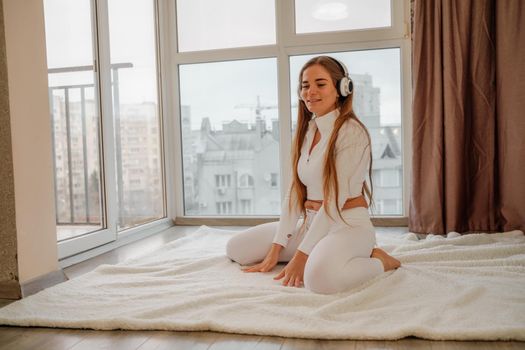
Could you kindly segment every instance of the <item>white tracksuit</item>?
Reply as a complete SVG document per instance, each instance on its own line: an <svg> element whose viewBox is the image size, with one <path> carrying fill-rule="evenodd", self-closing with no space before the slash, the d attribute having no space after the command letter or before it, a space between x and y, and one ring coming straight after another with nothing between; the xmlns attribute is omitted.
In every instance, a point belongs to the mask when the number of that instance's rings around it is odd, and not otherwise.
<svg viewBox="0 0 525 350"><path fill-rule="evenodd" d="M297 249L309 255L305 268L304 279L305 287L317 293L329 294L343 291L354 287L382 273L384 268L380 260L369 257L375 245L375 231L366 208L360 207L340 211L346 223L342 221L336 210L335 199L323 204L318 212L307 210L306 224L302 226L304 220L300 219L301 213L295 198L291 210L288 206L292 188L290 186L283 202L280 221L259 225L241 232L231 238L227 245L227 255L233 260L243 265L252 264L262 261L273 243L278 243L284 247L280 255L280 261L289 262ZM339 194L338 207L342 208L346 199L360 196L370 160L369 142L365 132L355 120L350 120L341 127L337 141L335 152ZM307 187L307 199L323 200L323 169L328 142L339 111L335 110L323 116L312 118L309 124L298 165L298 174L302 183ZM309 154L315 133L318 128L322 138ZM332 218L327 215L327 208Z"/></svg>

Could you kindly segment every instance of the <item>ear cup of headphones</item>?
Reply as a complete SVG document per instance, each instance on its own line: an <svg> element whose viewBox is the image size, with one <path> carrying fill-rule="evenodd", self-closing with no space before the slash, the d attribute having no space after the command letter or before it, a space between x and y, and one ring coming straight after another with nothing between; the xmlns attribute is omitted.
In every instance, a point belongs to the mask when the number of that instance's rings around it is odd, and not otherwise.
<svg viewBox="0 0 525 350"><path fill-rule="evenodd" d="M350 77L347 69L344 63L332 57L330 57L341 69L344 75L338 83L338 87L339 93L341 96L346 97L349 95L353 93L353 83Z"/></svg>
<svg viewBox="0 0 525 350"><path fill-rule="evenodd" d="M339 92L341 96L345 97L353 93L353 83L351 79L347 76L345 76L339 81L338 88Z"/></svg>

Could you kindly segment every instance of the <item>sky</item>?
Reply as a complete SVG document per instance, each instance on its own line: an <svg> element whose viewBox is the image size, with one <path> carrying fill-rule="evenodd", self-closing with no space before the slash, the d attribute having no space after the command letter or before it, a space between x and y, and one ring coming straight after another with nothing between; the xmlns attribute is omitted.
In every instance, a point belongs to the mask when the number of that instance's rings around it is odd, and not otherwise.
<svg viewBox="0 0 525 350"><path fill-rule="evenodd" d="M262 104L270 108L262 112L268 120L277 118L279 112L271 106L277 106L277 58L261 59L183 65L179 66L181 103L192 107L192 128L199 128L202 117L210 117L214 128L220 128L223 122L235 120L254 122L254 108L258 95ZM249 45L272 44L275 40L274 0L224 0L220 1L204 0L178 0L179 41L182 50ZM108 0L110 28L111 63L132 63L134 67L119 69L120 97L122 103L157 102L155 46L153 26L153 0ZM93 65L93 47L90 12L90 0L44 0L48 62L48 68ZM399 124L401 120L400 73L400 49L383 49L332 54L347 65L350 75L367 73L372 76L373 85L380 88L380 98L381 124ZM356 6L365 2L352 0L340 0L349 16L345 19L330 20L330 8L322 8L328 0L302 0L297 2L296 10L302 19L297 21L300 31L309 30L306 24L311 23L312 30L319 30L323 25L330 30L366 22L363 18L369 18L370 26L379 26L388 22L389 0L368 0L360 12ZM50 85L93 83L93 73L88 71L74 73L50 74ZM290 74L292 102L296 101L297 75L303 63L313 55L290 57ZM382 4L388 4L385 11L380 11ZM318 19L320 10L325 19Z"/></svg>
<svg viewBox="0 0 525 350"><path fill-rule="evenodd" d="M234 119L241 121L253 121L253 114L245 114L254 110L249 108L234 108L239 105L256 105L256 96L260 96L261 104L265 106L277 106L277 63L275 58L229 62L207 63L186 65L180 66L181 96L181 104L191 106L192 122L192 128L198 128L203 117L210 117L213 125L219 129L223 121L230 121ZM344 53L327 53L347 64L350 76L354 73L362 74L367 73L371 74L374 86L380 87L381 109L381 123L386 124L400 124L401 119L400 78L400 64L399 49L384 49L380 50L357 51ZM292 104L297 102L297 88L299 71L303 64L314 55L290 57L290 95ZM268 119L277 118L278 111L273 109L261 111Z"/></svg>
<svg viewBox="0 0 525 350"><path fill-rule="evenodd" d="M390 0L297 0L294 7L296 15L296 33L309 33L333 31L383 27L387 27L391 25L390 5Z"/></svg>

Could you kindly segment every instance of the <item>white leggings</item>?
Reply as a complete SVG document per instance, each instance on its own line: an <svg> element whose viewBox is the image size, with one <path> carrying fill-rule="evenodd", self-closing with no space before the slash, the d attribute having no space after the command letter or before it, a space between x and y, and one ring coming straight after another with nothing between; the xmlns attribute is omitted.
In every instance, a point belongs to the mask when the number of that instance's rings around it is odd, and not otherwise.
<svg viewBox="0 0 525 350"><path fill-rule="evenodd" d="M305 265L304 278L304 284L306 288L316 293L329 294L340 292L353 288L383 273L384 269L381 260L369 257L376 242L375 237L375 231L366 208L359 207L342 211L342 216L349 225L342 224L334 224L325 237L320 240L311 252ZM278 222L272 222L252 227L233 236L227 243L226 252L228 257L242 265L249 265L257 263L263 260L271 247L274 236L278 227ZM303 219L299 220L295 233L288 242L287 247L281 251L279 261L288 262L292 258L316 212L312 210L307 210L306 225L301 229Z"/></svg>

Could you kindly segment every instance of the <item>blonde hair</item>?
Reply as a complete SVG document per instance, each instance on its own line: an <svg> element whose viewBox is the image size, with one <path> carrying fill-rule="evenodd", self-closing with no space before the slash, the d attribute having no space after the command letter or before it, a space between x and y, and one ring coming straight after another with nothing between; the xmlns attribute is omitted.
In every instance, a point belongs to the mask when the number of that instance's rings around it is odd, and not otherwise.
<svg viewBox="0 0 525 350"><path fill-rule="evenodd" d="M300 97L303 73L308 68L314 65L319 65L326 69L329 74L336 89L338 81L344 77L345 73L339 62L328 56L319 56L311 59L303 66L300 72L298 90L299 100L297 125L292 148L292 174L293 174L289 205L290 211L293 205L292 202L295 194L297 202L302 213L306 216L306 211L304 204L306 197L306 186L300 181L297 169L301 150L308 127L308 123L312 117L312 113L307 109L305 102ZM363 185L362 194L367 196L370 204L372 201L373 190L372 177L372 162L371 141L369 133L365 126L357 117L353 110L353 93L346 97L341 96L337 99L336 103L340 113L335 122L333 130L328 143L323 173L323 196L325 203L329 200L334 200L337 204L339 199L336 165L335 164L335 146L339 131L344 123L353 119L362 127L365 132L369 142L368 146L370 154L369 174L370 184L370 189L364 180ZM342 217L340 208L336 205L338 214L341 219L346 222ZM330 198L331 188L336 198ZM331 219L332 217L325 206L325 210Z"/></svg>

